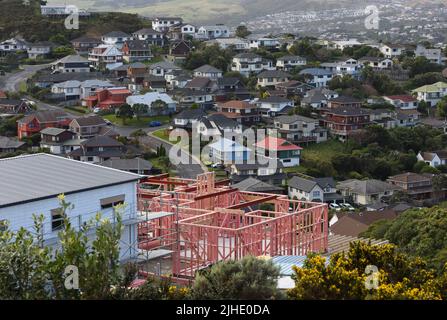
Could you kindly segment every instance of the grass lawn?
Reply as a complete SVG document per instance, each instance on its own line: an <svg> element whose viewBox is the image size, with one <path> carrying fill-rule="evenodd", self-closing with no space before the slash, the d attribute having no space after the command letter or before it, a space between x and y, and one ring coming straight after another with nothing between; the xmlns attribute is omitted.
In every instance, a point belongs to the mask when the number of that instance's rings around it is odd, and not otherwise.
<svg viewBox="0 0 447 320"><path fill-rule="evenodd" d="M150 122L153 121L158 121L162 123L163 124L169 123L170 119L169 116L155 116L149 117L144 116L146 117L140 117L137 121L137 118L135 117L131 119L126 119L124 126L137 127L148 127ZM117 125L122 126L123 124L122 119L117 117L114 113L109 115L105 115L104 118L108 120Z"/></svg>
<svg viewBox="0 0 447 320"><path fill-rule="evenodd" d="M180 141L180 137L177 137L177 141L171 141L169 138L170 131L166 129L162 129L152 132L152 136L153 135L168 142L172 144L175 144L179 142Z"/></svg>
<svg viewBox="0 0 447 320"><path fill-rule="evenodd" d="M311 162L319 159L324 160L330 161L334 156L348 151L346 144L343 143L337 140L331 140L317 144L314 144L304 148L301 153L301 159Z"/></svg>
<svg viewBox="0 0 447 320"><path fill-rule="evenodd" d="M88 107L78 106L68 106L68 107L63 108L68 110L72 113L75 113L79 115L84 115L89 113L89 109Z"/></svg>
<svg viewBox="0 0 447 320"><path fill-rule="evenodd" d="M289 167L283 168L284 173L296 173L305 174L306 172L306 168L302 166L292 166L294 167Z"/></svg>

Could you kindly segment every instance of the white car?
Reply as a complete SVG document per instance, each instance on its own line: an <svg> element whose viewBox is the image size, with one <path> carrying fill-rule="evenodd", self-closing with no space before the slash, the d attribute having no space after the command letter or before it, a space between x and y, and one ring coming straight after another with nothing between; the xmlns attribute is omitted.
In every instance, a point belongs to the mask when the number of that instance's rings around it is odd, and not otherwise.
<svg viewBox="0 0 447 320"><path fill-rule="evenodd" d="M329 206L330 209L335 209L333 210L340 211L341 209L341 208L338 204L334 203L330 203Z"/></svg>
<svg viewBox="0 0 447 320"><path fill-rule="evenodd" d="M102 110L101 109L97 107L93 109L93 113L98 113Z"/></svg>
<svg viewBox="0 0 447 320"><path fill-rule="evenodd" d="M351 204L347 203L341 203L340 206L344 209L351 211L355 211L355 209Z"/></svg>

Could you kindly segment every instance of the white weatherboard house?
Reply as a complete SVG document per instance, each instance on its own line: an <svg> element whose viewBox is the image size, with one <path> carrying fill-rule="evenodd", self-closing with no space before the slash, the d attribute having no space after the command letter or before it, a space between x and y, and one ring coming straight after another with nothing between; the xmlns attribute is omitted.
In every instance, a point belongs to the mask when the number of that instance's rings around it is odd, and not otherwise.
<svg viewBox="0 0 447 320"><path fill-rule="evenodd" d="M108 218L113 222L114 212L113 206L124 203L125 207L121 213L123 225L122 235L120 243L120 261L136 258L138 253L137 246L137 183L141 176L136 174L64 158L58 156L40 153L3 159L0 160L0 222L7 222L11 231L16 231L22 227L33 232L33 214L41 214L45 217L43 229L45 245L57 248L60 243L57 234L63 225L60 209L59 194L64 194L66 201L75 206L66 213L74 228L92 220L99 211L103 218ZM95 234L93 226L88 236L93 239Z"/></svg>

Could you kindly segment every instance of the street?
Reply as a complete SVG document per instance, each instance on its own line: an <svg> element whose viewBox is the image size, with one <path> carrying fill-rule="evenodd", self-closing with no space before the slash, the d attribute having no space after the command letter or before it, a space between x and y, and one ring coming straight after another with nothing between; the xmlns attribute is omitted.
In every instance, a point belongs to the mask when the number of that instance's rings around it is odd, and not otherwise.
<svg viewBox="0 0 447 320"><path fill-rule="evenodd" d="M40 65L25 65L21 66L22 70L12 73L8 73L4 76L0 76L0 89L5 91L14 92L18 92L20 88L20 83L25 82L29 78L36 72L45 68L49 66L49 64L44 64Z"/></svg>
<svg viewBox="0 0 447 320"><path fill-rule="evenodd" d="M203 173L203 170L201 166L197 161L193 159L189 153L181 149L180 150L180 156L182 160L179 164L175 165L178 177L196 179L197 175ZM140 143L155 150L158 146L162 145L164 146L168 155L171 149L172 145L169 143L161 140L155 137L148 135L140 138Z"/></svg>

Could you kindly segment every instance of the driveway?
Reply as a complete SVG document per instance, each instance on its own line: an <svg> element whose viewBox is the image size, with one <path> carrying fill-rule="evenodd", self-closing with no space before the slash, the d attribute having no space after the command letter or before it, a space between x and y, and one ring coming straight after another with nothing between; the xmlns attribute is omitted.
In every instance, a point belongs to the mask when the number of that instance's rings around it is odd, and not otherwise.
<svg viewBox="0 0 447 320"><path fill-rule="evenodd" d="M180 156L182 160L180 164L174 165L177 177L195 179L198 175L204 172L199 162L192 157L189 153L182 149L180 149ZM140 143L143 145L152 149L156 149L158 146L163 145L168 155L173 145L172 144L151 135L149 135L140 138Z"/></svg>
<svg viewBox="0 0 447 320"><path fill-rule="evenodd" d="M0 89L5 91L14 92L19 92L20 83L25 81L31 77L38 71L50 66L50 64L43 64L41 65L26 65L20 66L22 70L12 73L8 73L4 76L0 76Z"/></svg>

